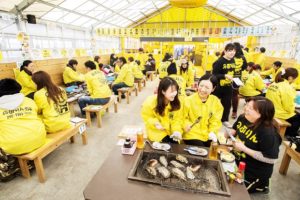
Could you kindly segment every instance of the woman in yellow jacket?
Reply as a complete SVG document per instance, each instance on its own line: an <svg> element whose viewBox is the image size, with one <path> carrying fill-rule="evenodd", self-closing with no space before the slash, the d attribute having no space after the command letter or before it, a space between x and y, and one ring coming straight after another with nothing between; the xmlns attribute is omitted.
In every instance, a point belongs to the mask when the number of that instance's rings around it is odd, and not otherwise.
<svg viewBox="0 0 300 200"><path fill-rule="evenodd" d="M182 128L181 124L183 119L182 116L182 106L179 100L178 95L178 86L177 82L173 79L169 77L165 77L159 83L157 95L149 96L145 101L142 106L141 115L146 127L147 136L150 141L162 142L171 143L177 143L182 137Z"/></svg>
<svg viewBox="0 0 300 200"><path fill-rule="evenodd" d="M189 145L204 146L210 146L210 140L217 141L217 135L222 125L221 119L223 111L223 107L219 99L215 96L211 94L218 84L218 80L214 75L206 74L200 78L198 88L198 92L190 96L185 99L184 110L184 118L183 127L184 131L183 138L185 143Z"/></svg>
<svg viewBox="0 0 300 200"><path fill-rule="evenodd" d="M85 74L85 78L87 86L87 89L90 95L91 96L84 96L79 98L78 102L81 112L82 115L86 115L83 109L84 108L88 105L103 105L108 103L110 99L111 95L111 91L107 83L107 79L102 71L96 69L96 64L92 61L88 61L84 63L87 70L87 74Z"/></svg>
<svg viewBox="0 0 300 200"><path fill-rule="evenodd" d="M25 60L22 65L20 69L20 73L18 75L16 79L19 84L20 84L22 88L21 93L30 98L33 99L34 93L37 90L36 85L32 80L32 76L34 69L34 65L32 61L30 60Z"/></svg>
<svg viewBox="0 0 300 200"><path fill-rule="evenodd" d="M298 76L298 71L293 68L287 68L277 75L274 83L269 86L266 93L266 97L272 101L275 107L275 117L281 119L288 121L292 125L289 127L287 127L285 135L289 136L298 136L297 132L300 126L300 115L295 113L295 104L296 92L292 85L294 81Z"/></svg>
<svg viewBox="0 0 300 200"><path fill-rule="evenodd" d="M125 87L132 87L134 84L134 77L132 68L129 64L128 66L126 59L124 57L120 57L119 59L118 57L117 65L120 66L120 72L117 77L112 86L112 89L115 95L118 95L118 89ZM122 97L123 99L123 96Z"/></svg>
<svg viewBox="0 0 300 200"><path fill-rule="evenodd" d="M56 86L52 81L48 73L43 71L39 71L34 73L32 77L33 81L36 83L38 91L34 94L34 100L38 107L38 113L41 117L45 125L47 133L51 133L56 132L67 129L71 127L70 120L70 112L69 107L67 101L67 96L65 91L61 88Z"/></svg>
<svg viewBox="0 0 300 200"><path fill-rule="evenodd" d="M167 52L164 56L164 57L158 69L159 74L159 78L161 79L167 76L168 76L167 70L171 63L172 63L173 59L172 55L168 53Z"/></svg>
<svg viewBox="0 0 300 200"><path fill-rule="evenodd" d="M282 62L278 61L275 61L273 64L272 68L268 70L262 71L260 74L263 76L271 76L271 82L274 82L276 76L281 72L283 68L282 66Z"/></svg>
<svg viewBox="0 0 300 200"><path fill-rule="evenodd" d="M81 84L84 80L84 75L81 74L76 71L78 64L77 60L73 59L70 59L68 63L64 70L63 75L63 80L66 86L69 86Z"/></svg>
<svg viewBox="0 0 300 200"><path fill-rule="evenodd" d="M34 101L26 97L21 93L20 94L21 87L15 80L11 79L2 79L0 82L0 148L4 150L5 153L18 155L31 152L44 144L46 140L46 134L45 127L41 120L37 114L38 109Z"/></svg>
<svg viewBox="0 0 300 200"><path fill-rule="evenodd" d="M260 75L261 68L260 65L254 65L249 69L249 73L246 79L244 79L244 85L239 88L239 94L240 94L246 97L250 97L262 95L263 91L265 88L266 87ZM248 64L247 71L249 66Z"/></svg>
<svg viewBox="0 0 300 200"><path fill-rule="evenodd" d="M134 79L141 80L144 76L142 72L139 68L139 67L138 63L134 61L133 57L129 57L128 60L128 66L129 64L132 69L133 74L134 78Z"/></svg>
<svg viewBox="0 0 300 200"><path fill-rule="evenodd" d="M178 93L179 97L185 97L186 95L186 81L182 76L178 75L176 65L175 63L171 63L167 70L168 76L174 79L177 83L179 87ZM183 100L182 98L181 100Z"/></svg>
<svg viewBox="0 0 300 200"><path fill-rule="evenodd" d="M180 67L179 69L177 73L177 74L181 76L185 79L186 85L188 87L192 87L192 86L194 83L194 72L192 68L190 67L189 66L189 62L187 60L183 59L182 58Z"/></svg>

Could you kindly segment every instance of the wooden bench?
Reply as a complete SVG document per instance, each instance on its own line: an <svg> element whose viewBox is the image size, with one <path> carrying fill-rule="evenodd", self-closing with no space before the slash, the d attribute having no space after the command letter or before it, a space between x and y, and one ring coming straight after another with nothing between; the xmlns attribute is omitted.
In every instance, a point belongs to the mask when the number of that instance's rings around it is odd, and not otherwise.
<svg viewBox="0 0 300 200"><path fill-rule="evenodd" d="M291 126L292 125L288 122L282 119L274 118L277 123L278 123L279 127L279 133L282 138L283 139L284 139L286 130L286 128Z"/></svg>
<svg viewBox="0 0 300 200"><path fill-rule="evenodd" d="M142 86L146 87L146 79L144 78L140 79L135 79L135 83L137 83L139 92L142 90Z"/></svg>
<svg viewBox="0 0 300 200"><path fill-rule="evenodd" d="M75 137L74 137L80 130L81 126L85 126L86 120L82 118L82 121L73 126L73 127L66 130L60 131L55 133L47 134L46 138L46 142L44 145L30 153L16 156L18 159L20 167L22 174L23 177L28 178L30 177L30 173L29 168L26 162L33 159L34 163L39 180L42 183L46 181L46 178L43 165L42 160L45 157L60 146L62 144L68 140L70 139L70 142L73 143L75 142ZM87 137L85 128L81 134L82 140L82 142L85 146L87 143Z"/></svg>
<svg viewBox="0 0 300 200"><path fill-rule="evenodd" d="M291 159L295 160L300 166L300 153L295 150L293 146L291 148L290 146L290 142L288 141L284 141L283 143L285 146L285 150L281 163L279 170L279 173L285 175L287 174L287 170L288 170Z"/></svg>
<svg viewBox="0 0 300 200"><path fill-rule="evenodd" d="M156 75L156 71L147 71L146 74L146 79L149 80L149 78L152 82L154 78L154 75Z"/></svg>
<svg viewBox="0 0 300 200"><path fill-rule="evenodd" d="M131 96L131 92L133 92L134 91L136 96L138 96L138 91L135 85L132 87L126 87L118 89L118 99L119 103L121 102L121 98L122 94L125 94L127 102L128 105L129 103L129 96Z"/></svg>
<svg viewBox="0 0 300 200"><path fill-rule="evenodd" d="M103 105L90 105L88 106L83 109L86 113L87 125L90 126L91 126L91 113L96 113L97 121L97 127L101 128L102 126L102 122L101 111L106 110L107 113L109 110L110 105L114 104L114 112L117 113L117 103L115 98L114 95L112 95L109 102L107 104Z"/></svg>

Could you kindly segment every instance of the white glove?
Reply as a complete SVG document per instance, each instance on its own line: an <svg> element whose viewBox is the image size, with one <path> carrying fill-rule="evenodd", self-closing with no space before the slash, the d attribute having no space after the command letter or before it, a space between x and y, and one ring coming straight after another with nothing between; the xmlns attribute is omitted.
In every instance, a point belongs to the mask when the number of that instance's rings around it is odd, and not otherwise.
<svg viewBox="0 0 300 200"><path fill-rule="evenodd" d="M209 134L209 140L212 140L213 142L217 142L217 137L215 133L211 132Z"/></svg>
<svg viewBox="0 0 300 200"><path fill-rule="evenodd" d="M169 137L171 138L175 141L180 141L182 138L182 136L180 132L174 131L176 132L172 132L174 133Z"/></svg>
<svg viewBox="0 0 300 200"><path fill-rule="evenodd" d="M156 121L155 126L158 130L165 130L165 128L158 122L157 123Z"/></svg>

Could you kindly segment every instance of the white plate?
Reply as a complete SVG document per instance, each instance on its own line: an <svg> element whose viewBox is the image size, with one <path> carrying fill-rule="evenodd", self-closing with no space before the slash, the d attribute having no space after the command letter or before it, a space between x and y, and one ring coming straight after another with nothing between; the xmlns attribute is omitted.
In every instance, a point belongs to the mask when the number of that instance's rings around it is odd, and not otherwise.
<svg viewBox="0 0 300 200"><path fill-rule="evenodd" d="M226 152L221 152L220 157L221 160L225 162L230 162L228 163L234 162L235 158L235 157L232 153Z"/></svg>
<svg viewBox="0 0 300 200"><path fill-rule="evenodd" d="M208 151L206 149L197 147L191 147L187 148L187 150L189 153L193 155L206 156L208 155Z"/></svg>
<svg viewBox="0 0 300 200"><path fill-rule="evenodd" d="M162 150L166 151L170 150L171 146L169 144L165 143L153 142L152 145L153 148L157 150Z"/></svg>

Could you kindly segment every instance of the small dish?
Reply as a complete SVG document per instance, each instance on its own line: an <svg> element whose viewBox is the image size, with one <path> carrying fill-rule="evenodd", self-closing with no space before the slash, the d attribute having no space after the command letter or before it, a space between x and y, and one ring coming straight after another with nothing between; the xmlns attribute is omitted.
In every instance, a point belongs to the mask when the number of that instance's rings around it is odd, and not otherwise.
<svg viewBox="0 0 300 200"><path fill-rule="evenodd" d="M172 148L171 147L169 144L165 143L153 142L152 144L152 148L158 150L168 151Z"/></svg>
<svg viewBox="0 0 300 200"><path fill-rule="evenodd" d="M184 150L188 151L190 154L195 155L202 156L206 156L208 155L208 151L206 149L197 147L189 147Z"/></svg>
<svg viewBox="0 0 300 200"><path fill-rule="evenodd" d="M234 162L235 158L235 157L232 153L223 151L220 153L220 159L225 162L230 162L228 163Z"/></svg>

